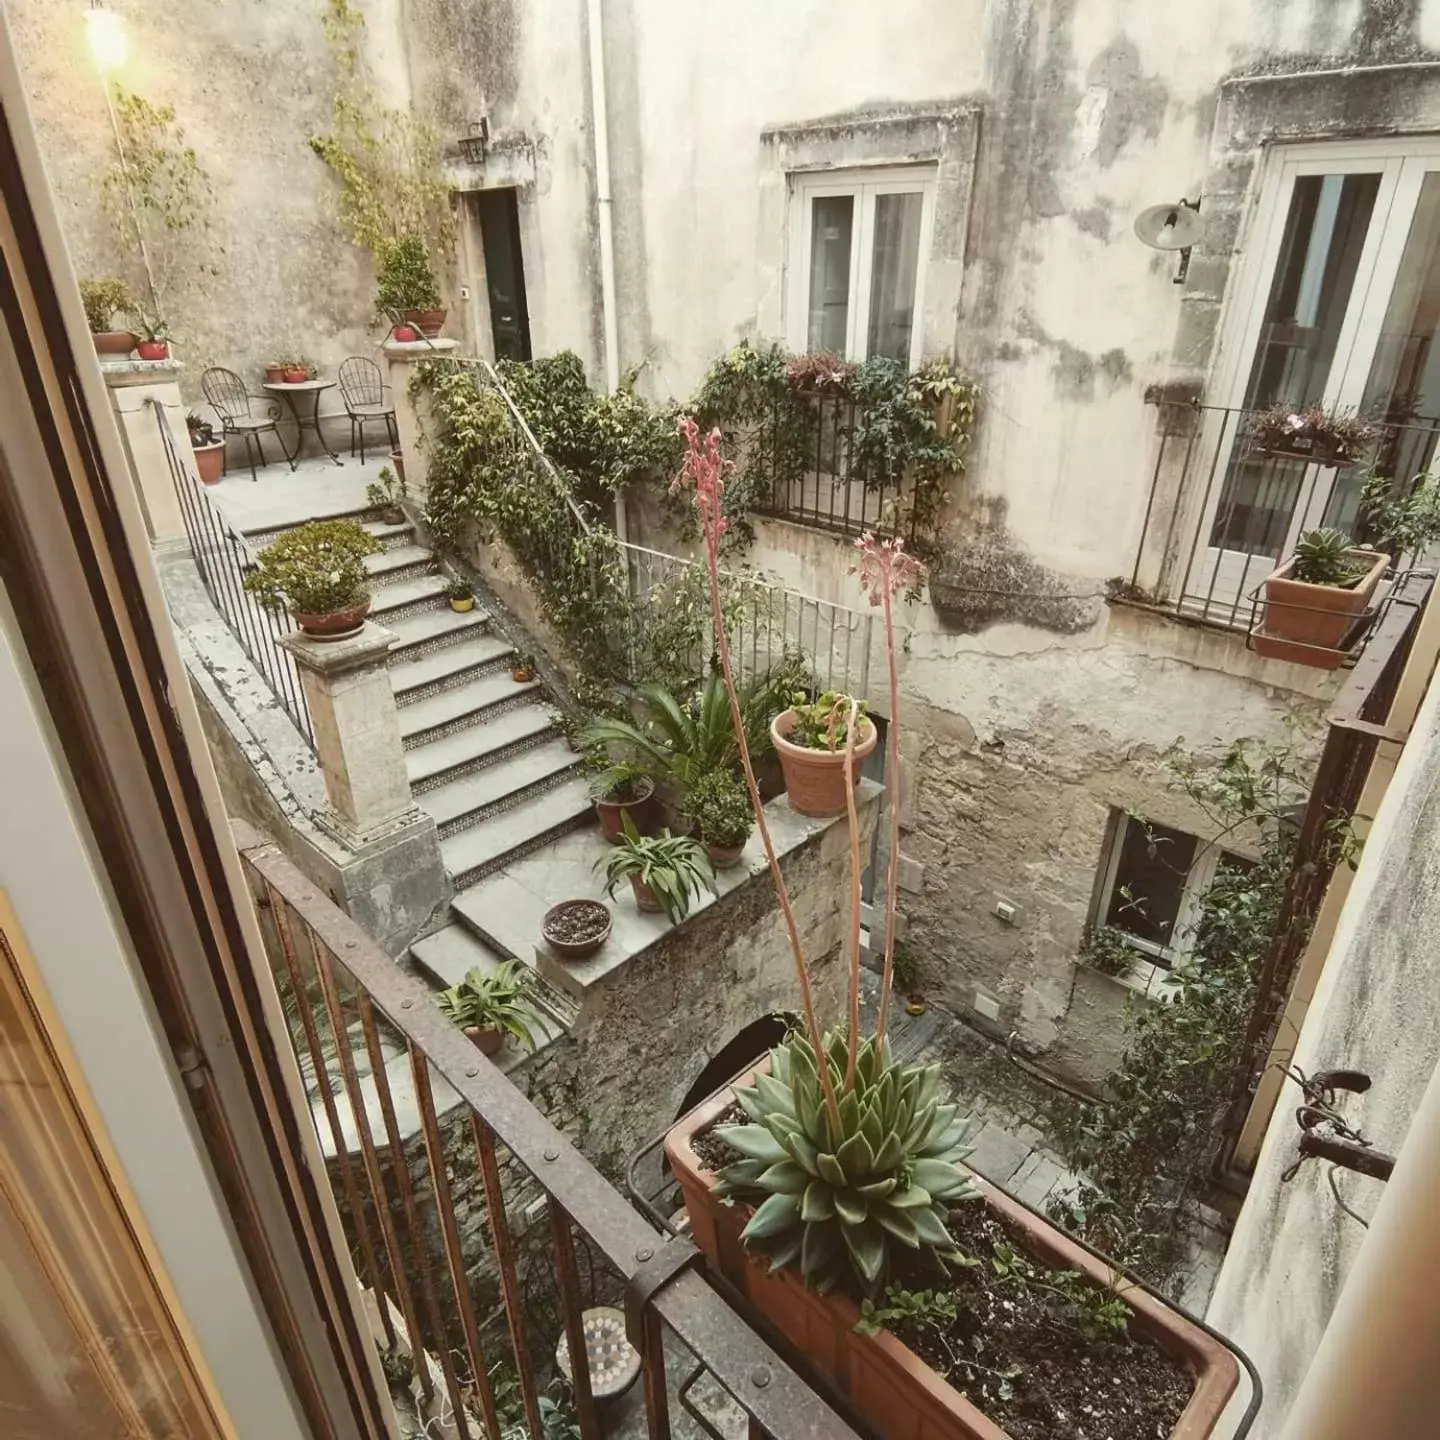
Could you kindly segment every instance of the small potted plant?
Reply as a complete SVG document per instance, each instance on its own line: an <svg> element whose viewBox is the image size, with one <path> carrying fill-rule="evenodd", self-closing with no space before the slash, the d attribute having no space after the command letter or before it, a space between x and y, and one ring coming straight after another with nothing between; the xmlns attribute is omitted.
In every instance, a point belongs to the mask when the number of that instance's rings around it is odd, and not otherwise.
<svg viewBox="0 0 1440 1440"><path fill-rule="evenodd" d="M317 368L305 357L294 357L282 360L282 382L290 385L301 384L315 378Z"/></svg>
<svg viewBox="0 0 1440 1440"><path fill-rule="evenodd" d="M518 960L503 961L488 971L473 967L459 983L439 993L437 1003L442 1012L473 1041L483 1054L492 1055L499 1051L508 1036L532 1051L535 1047L535 1039L529 1023L536 1018L532 997L532 974Z"/></svg>
<svg viewBox="0 0 1440 1440"><path fill-rule="evenodd" d="M1270 455L1335 467L1354 465L1377 433L1374 426L1354 415L1327 411L1321 406L1297 407L1279 403L1252 417L1247 431L1251 447Z"/></svg>
<svg viewBox="0 0 1440 1440"><path fill-rule="evenodd" d="M270 362L266 362L263 367L265 383L270 384L283 383L286 365L282 359Z"/></svg>
<svg viewBox="0 0 1440 1440"><path fill-rule="evenodd" d="M810 702L803 693L795 693L790 707L776 716L771 725L771 738L784 775L786 793L793 808L803 815L828 818L844 813L847 805L846 753L851 697L827 690ZM854 756L857 766L876 748L877 732L862 702L858 704Z"/></svg>
<svg viewBox="0 0 1440 1440"><path fill-rule="evenodd" d="M209 484L217 483L223 474L225 451L224 442L215 438L213 422L204 421L195 411L186 414L186 424L198 474L202 482Z"/></svg>
<svg viewBox="0 0 1440 1440"><path fill-rule="evenodd" d="M140 338L134 347L141 361L164 361L170 359L170 349L167 323L156 316L155 318L142 318L140 324Z"/></svg>
<svg viewBox="0 0 1440 1440"><path fill-rule="evenodd" d="M383 523L394 525L403 523L406 517L401 503L407 494L406 486L389 466L381 468L376 481L369 483L366 488L367 503L379 512Z"/></svg>
<svg viewBox="0 0 1440 1440"><path fill-rule="evenodd" d="M475 604L473 587L470 581L459 575L449 580L446 587L446 594L450 609L456 613L468 613L473 610Z"/></svg>
<svg viewBox="0 0 1440 1440"><path fill-rule="evenodd" d="M382 315L390 319L399 314L404 325L412 327L429 339L441 334L447 311L441 306L438 281L424 240L415 232L407 232L385 244L380 254L376 277L378 307Z"/></svg>
<svg viewBox="0 0 1440 1440"><path fill-rule="evenodd" d="M569 960L585 959L597 952L609 937L612 927L612 918L608 907L601 901L590 899L572 899L551 907L542 918L541 927L542 939L560 957Z"/></svg>
<svg viewBox="0 0 1440 1440"><path fill-rule="evenodd" d="M714 886L713 870L701 844L690 837L672 835L667 829L656 836L641 836L627 814L622 819L624 834L616 849L596 863L605 868L607 893L613 898L615 888L623 878L630 881L638 910L665 914L673 926L680 924L689 913L692 897L698 897L702 886Z"/></svg>
<svg viewBox="0 0 1440 1440"><path fill-rule="evenodd" d="M407 344L417 343L420 339L420 334L416 327L407 323L393 325L389 338L396 343Z"/></svg>
<svg viewBox="0 0 1440 1440"><path fill-rule="evenodd" d="M80 280L80 294L96 352L103 355L127 356L135 347L138 338L131 331L110 329L116 316L133 314L137 307L129 285L117 278Z"/></svg>
<svg viewBox="0 0 1440 1440"><path fill-rule="evenodd" d="M286 606L304 633L318 639L339 640L357 632L371 606L364 556L382 552L384 546L353 520L312 521L287 531L261 552L252 573L245 579L245 588L266 603Z"/></svg>
<svg viewBox="0 0 1440 1440"><path fill-rule="evenodd" d="M594 801L603 836L612 844L619 844L625 837L626 820L641 834L650 827L654 805L654 781L640 766L627 762L607 762L602 752L593 752L590 762L595 771L589 783L589 794Z"/></svg>
<svg viewBox="0 0 1440 1440"><path fill-rule="evenodd" d="M1301 536L1293 556L1263 582L1264 606L1252 641L1258 653L1325 669L1337 668L1344 656L1339 647L1363 613L1390 563L1390 555L1352 545L1346 534L1334 529L1315 529Z"/></svg>
<svg viewBox="0 0 1440 1440"><path fill-rule="evenodd" d="M685 799L685 812L692 818L712 865L717 869L728 869L738 865L745 845L754 828L749 797L743 780L731 769L715 769L701 774L692 783Z"/></svg>
<svg viewBox="0 0 1440 1440"><path fill-rule="evenodd" d="M516 653L512 660L511 668L512 680L518 683L532 683L536 677L536 666L533 654L521 651Z"/></svg>

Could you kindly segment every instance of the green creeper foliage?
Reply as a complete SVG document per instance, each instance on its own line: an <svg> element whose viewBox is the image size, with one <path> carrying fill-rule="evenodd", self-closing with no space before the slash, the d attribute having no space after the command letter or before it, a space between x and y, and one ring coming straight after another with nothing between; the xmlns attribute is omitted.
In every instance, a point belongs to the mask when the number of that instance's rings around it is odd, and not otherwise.
<svg viewBox="0 0 1440 1440"><path fill-rule="evenodd" d="M806 1285L822 1293L852 1285L872 1299L886 1285L894 1245L935 1258L955 1249L946 1225L949 1209L979 1193L957 1162L963 1157L965 1125L954 1104L942 1103L939 1066L900 1066L892 1061L887 1042L867 1038L859 1045L853 1088L845 1089L847 1037L838 1029L824 1039L825 1059L838 1100L838 1121L824 1105L815 1053L799 1032L771 1052L771 1070L735 1093L751 1124L718 1127L714 1133L741 1154L720 1173L719 1193L755 1207L742 1237L748 1246L769 1258L772 1271L798 1264Z"/></svg>

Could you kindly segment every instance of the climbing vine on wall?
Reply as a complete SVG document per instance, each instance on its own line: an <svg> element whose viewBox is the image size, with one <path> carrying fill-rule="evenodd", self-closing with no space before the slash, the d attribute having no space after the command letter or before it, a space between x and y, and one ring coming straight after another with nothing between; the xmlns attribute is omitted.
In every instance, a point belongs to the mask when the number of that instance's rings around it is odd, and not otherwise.
<svg viewBox="0 0 1440 1440"><path fill-rule="evenodd" d="M1105 1101L1078 1112L1069 1139L1069 1160L1090 1180L1051 1203L1052 1215L1157 1284L1167 1283L1184 1257L1186 1227L1192 1203L1206 1185L1221 1142L1221 1123L1247 1060L1243 1047L1263 956L1274 937L1295 858L1296 834L1290 809L1309 786L1293 745L1266 746L1247 741L1236 744L1220 764L1209 769L1178 760L1172 768L1181 787L1213 820L1220 845L1244 835L1258 840L1254 864L1221 859L1214 882L1199 900L1188 940L1190 953L1171 970L1175 994L1167 1003L1139 1002L1127 1007L1125 1052L1119 1068L1107 1079ZM1336 825L1328 838L1331 861L1350 861L1354 849L1348 825Z"/></svg>

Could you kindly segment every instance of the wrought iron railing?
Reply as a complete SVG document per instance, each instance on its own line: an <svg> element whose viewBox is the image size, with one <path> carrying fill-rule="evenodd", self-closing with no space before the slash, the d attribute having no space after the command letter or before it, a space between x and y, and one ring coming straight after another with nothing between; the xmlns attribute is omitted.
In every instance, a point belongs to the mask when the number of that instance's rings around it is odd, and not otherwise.
<svg viewBox="0 0 1440 1440"><path fill-rule="evenodd" d="M254 562L248 542L230 527L193 472L185 448L176 440L161 405L152 405L196 569L214 607L246 653L274 697L313 750L314 732L305 697L292 657L277 643L283 637L296 629L284 608L265 604L244 589L244 578Z"/></svg>
<svg viewBox="0 0 1440 1440"><path fill-rule="evenodd" d="M1161 401L1158 406L1157 443L1149 490L1127 591L1128 597L1162 605L1195 620L1256 633L1264 625L1264 581L1279 565L1301 531L1321 527L1337 528L1362 544L1367 540L1359 492L1367 472L1393 478L1397 490L1428 470L1440 439L1440 418L1377 425L1378 437L1366 447L1366 466L1328 454L1305 454L1261 442L1254 432L1255 411L1184 401ZM1377 602L1343 641L1346 652L1355 654L1384 612ZM1396 555L1391 582L1425 557ZM1392 589L1388 581L1379 598Z"/></svg>
<svg viewBox="0 0 1440 1440"><path fill-rule="evenodd" d="M583 1332L587 1312L610 1304L623 1310L630 1343L640 1358L644 1419L653 1440L669 1437L672 1395L693 1414L693 1379L706 1371L748 1418L750 1436L846 1439L853 1432L696 1272L698 1253L688 1240L670 1238L642 1218L495 1066L440 1013L430 992L391 959L263 837L239 822L234 830L297 1047L314 1092L318 1133L387 1372L394 1380L398 1355L414 1364L410 1392L423 1434L540 1440L566 1433L546 1404L562 1338L573 1361L573 1398L561 1400L563 1420L571 1406L583 1440L599 1440L603 1429Z"/></svg>

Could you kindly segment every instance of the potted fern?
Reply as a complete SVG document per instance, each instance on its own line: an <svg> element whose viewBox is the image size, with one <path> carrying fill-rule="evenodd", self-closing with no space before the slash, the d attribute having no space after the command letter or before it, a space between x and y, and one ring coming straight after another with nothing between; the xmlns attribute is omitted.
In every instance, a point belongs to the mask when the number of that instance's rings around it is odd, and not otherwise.
<svg viewBox="0 0 1440 1440"><path fill-rule="evenodd" d="M1345 656L1341 648L1346 636L1365 611L1390 562L1390 555L1354 545L1344 533L1334 529L1315 529L1302 535L1292 556L1262 583L1265 603L1253 640L1257 652L1271 657L1290 660L1316 668L1336 669Z"/></svg>
<svg viewBox="0 0 1440 1440"><path fill-rule="evenodd" d="M1238 1364L1225 1348L1145 1290L1120 1291L1104 1266L1048 1222L980 1181L963 1166L965 1123L942 1092L939 1067L897 1063L886 1036L896 965L898 810L890 796L883 977L874 1027L862 1035L860 1000L860 889L864 863L853 790L860 746L858 702L848 701L841 761L850 849L847 1010L841 1022L823 1031L789 895L770 834L742 726L720 596L718 569L726 470L718 430L701 440L694 420L681 420L687 448L682 479L692 485L706 549L716 644L739 739L741 768L794 960L801 1022L761 1065L681 1119L667 1135L666 1156L683 1193L693 1238L711 1264L840 1386L881 1434L947 1440L1005 1440L1007 1419L1025 1436L1077 1434L1076 1414L1099 1415L1098 1435L1211 1436L1238 1381ZM899 708L892 602L924 574L900 543L866 537L859 541L861 586L883 613L889 673L891 774L898 751ZM1021 1365L992 1339L1024 1309L1041 1329L1035 1379L1021 1389Z"/></svg>
<svg viewBox="0 0 1440 1440"><path fill-rule="evenodd" d="M595 866L605 870L607 894L612 898L619 881L629 879L638 910L665 914L673 925L679 925L688 915L693 897L698 897L703 886L714 886L713 870L702 846L690 837L672 835L667 829L656 836L641 836L628 814L622 816L624 835L618 845Z"/></svg>
<svg viewBox="0 0 1440 1440"><path fill-rule="evenodd" d="M653 822L655 783L641 766L632 762L608 762L603 752L592 749L588 752L587 763L593 772L589 782L589 795L594 802L602 833L611 844L619 844L626 836L626 820L639 833L645 833ZM585 746L587 732L582 732L579 741Z"/></svg>
<svg viewBox="0 0 1440 1440"><path fill-rule="evenodd" d="M245 588L265 603L287 608L304 632L316 639L337 640L356 634L370 608L370 593L363 557L383 551L383 545L353 520L312 521L284 533L261 553L252 573L245 579Z"/></svg>
<svg viewBox="0 0 1440 1440"><path fill-rule="evenodd" d="M437 1003L442 1012L473 1041L484 1054L495 1054L508 1036L532 1051L536 1041L529 1023L536 1018L532 997L532 975L518 960L503 961L490 970L470 969L462 981L438 994Z"/></svg>

